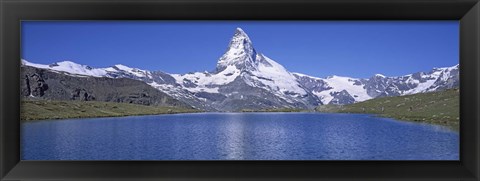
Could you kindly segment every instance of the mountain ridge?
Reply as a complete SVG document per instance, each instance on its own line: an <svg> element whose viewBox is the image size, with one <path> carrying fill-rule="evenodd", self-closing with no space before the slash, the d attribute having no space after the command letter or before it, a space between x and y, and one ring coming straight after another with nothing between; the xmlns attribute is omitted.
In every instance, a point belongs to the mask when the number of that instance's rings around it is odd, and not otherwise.
<svg viewBox="0 0 480 181"><path fill-rule="evenodd" d="M171 74L161 71L151 71L134 68L118 64L107 68L93 68L87 65L82 65L69 61L58 62L50 65L35 64L22 59L22 65L46 69L59 73L64 73L74 76L86 76L116 78L128 78L142 81L155 88L164 92L173 97L197 108L212 111L240 111L244 109L289 108L312 109L318 105L329 104L350 104L380 97L405 95L423 92L429 92L459 87L459 64L451 67L435 68L428 72L419 72L401 76L387 77L380 74L375 74L369 78L357 78L338 76L331 76L324 78L320 78L299 73L290 72L280 64L261 53L256 51L250 38L241 28L237 28L234 33L224 54L219 58L214 72L196 72L184 74Z"/></svg>
<svg viewBox="0 0 480 181"><path fill-rule="evenodd" d="M149 106L168 106L190 108L191 106L181 101L175 99L163 92L150 86L144 82L127 78L122 78L114 79L105 77L83 76L73 76L34 67L24 66L21 69L21 76L22 80L20 84L21 96L27 100L34 100L83 101L91 101L110 102L134 104Z"/></svg>

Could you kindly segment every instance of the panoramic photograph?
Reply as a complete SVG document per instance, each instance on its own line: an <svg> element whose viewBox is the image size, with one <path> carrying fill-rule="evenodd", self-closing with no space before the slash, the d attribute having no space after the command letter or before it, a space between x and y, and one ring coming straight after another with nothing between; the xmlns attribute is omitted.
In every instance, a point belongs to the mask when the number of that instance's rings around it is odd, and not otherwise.
<svg viewBox="0 0 480 181"><path fill-rule="evenodd" d="M459 160L460 85L459 64L459 21L21 21L21 73L20 77L21 111L21 160L326 160Z"/></svg>

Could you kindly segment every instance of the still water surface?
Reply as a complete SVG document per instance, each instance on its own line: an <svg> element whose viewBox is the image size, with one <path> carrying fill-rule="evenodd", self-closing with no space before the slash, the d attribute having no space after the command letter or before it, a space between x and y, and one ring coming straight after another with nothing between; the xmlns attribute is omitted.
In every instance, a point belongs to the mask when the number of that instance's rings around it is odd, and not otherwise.
<svg viewBox="0 0 480 181"><path fill-rule="evenodd" d="M362 114L279 113L193 113L187 114L140 116L109 118L74 119L50 121L41 121L22 124L22 160L459 160L459 134L444 127L399 121Z"/></svg>

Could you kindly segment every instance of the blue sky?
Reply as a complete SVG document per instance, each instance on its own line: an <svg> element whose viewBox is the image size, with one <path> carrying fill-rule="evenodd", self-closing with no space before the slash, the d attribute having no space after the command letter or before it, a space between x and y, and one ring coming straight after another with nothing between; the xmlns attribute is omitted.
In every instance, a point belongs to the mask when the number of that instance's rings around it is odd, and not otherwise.
<svg viewBox="0 0 480 181"><path fill-rule="evenodd" d="M275 60L291 71L321 77L337 75L366 78L378 73L390 76L396 76L421 71L427 71L434 67L454 66L459 63L459 21L453 21L48 21L24 21L22 25L22 57L30 62L46 64L66 60L97 67L106 67L119 64L150 70L160 70L171 73L186 73L196 71L214 70L218 58L224 53L236 27L241 27L250 37L256 50Z"/></svg>

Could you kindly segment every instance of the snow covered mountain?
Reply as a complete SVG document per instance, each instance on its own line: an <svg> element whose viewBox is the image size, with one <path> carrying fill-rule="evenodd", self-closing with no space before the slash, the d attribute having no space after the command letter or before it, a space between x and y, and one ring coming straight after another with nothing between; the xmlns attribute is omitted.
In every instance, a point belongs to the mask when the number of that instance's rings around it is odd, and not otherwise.
<svg viewBox="0 0 480 181"><path fill-rule="evenodd" d="M226 51L218 60L215 72L199 72L181 75L175 74L170 75L176 79L176 85L180 85L182 89L187 90L214 107L215 109L223 111L236 111L246 109L279 108L311 108L320 104L320 102L316 96L306 90L299 83L294 75L288 71L281 65L255 50L251 41L247 34L241 29L237 28L232 38ZM165 85L154 85L161 88Z"/></svg>
<svg viewBox="0 0 480 181"><path fill-rule="evenodd" d="M394 96L441 90L452 88L459 86L459 65L445 68L435 68L428 73L420 72L403 76L393 77L387 77L377 74L368 79L364 79L336 76L330 76L326 78L319 78L297 73L289 72L286 68L264 55L256 51L248 35L242 29L237 28L230 42L226 52L218 59L215 72L198 72L186 74L171 74L160 71L151 71L132 68L122 65L116 65L105 68L94 68L69 61L60 62L49 65L35 64L22 59L23 65L45 69L74 76L85 76L119 78L127 78L144 81L151 86L164 92L173 97L197 108L212 111L232 111L280 108L296 108L309 109L322 104L349 104L379 97Z"/></svg>
<svg viewBox="0 0 480 181"><path fill-rule="evenodd" d="M437 91L459 87L459 66L458 64L454 66L443 68L434 68L429 72L419 72L402 76L392 77L387 77L380 74L377 74L367 79L361 79L348 77L332 76L325 78L318 78L298 73L294 73L298 79L298 81L319 98L324 104L349 104L363 101L374 98L390 96L396 96L413 94L417 93Z"/></svg>

